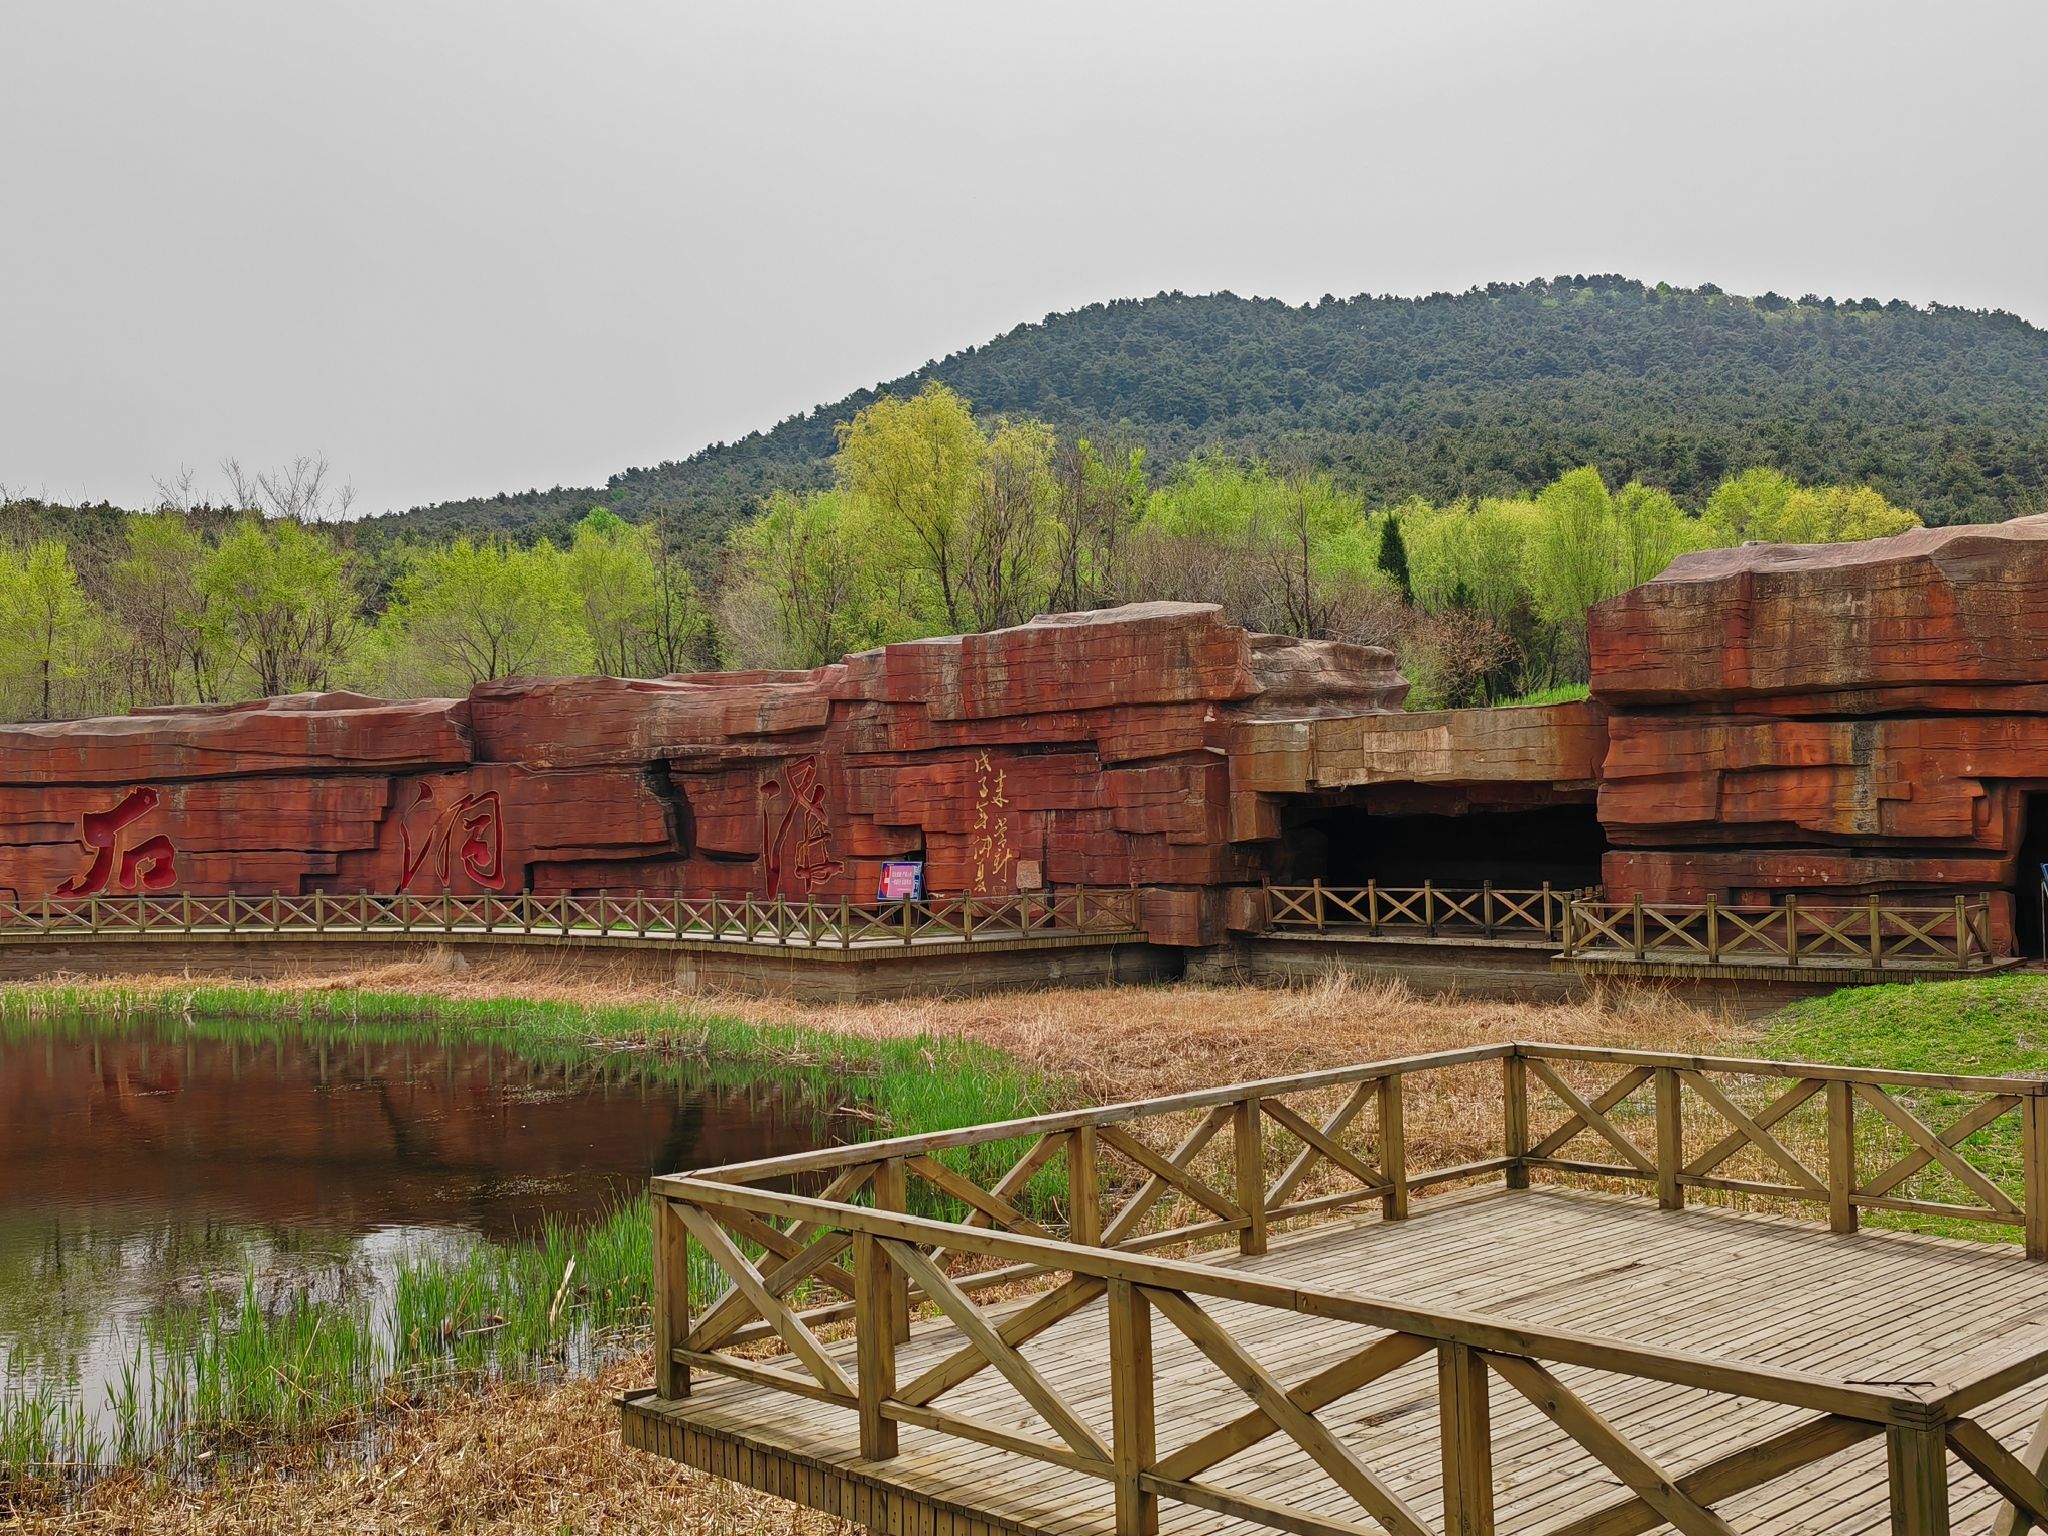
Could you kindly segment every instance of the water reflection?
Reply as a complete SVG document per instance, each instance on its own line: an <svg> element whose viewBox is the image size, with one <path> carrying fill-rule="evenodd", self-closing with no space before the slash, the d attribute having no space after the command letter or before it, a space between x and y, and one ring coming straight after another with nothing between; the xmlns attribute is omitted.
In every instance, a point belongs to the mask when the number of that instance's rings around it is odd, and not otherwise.
<svg viewBox="0 0 2048 1536"><path fill-rule="evenodd" d="M267 1305L303 1291L324 1299L377 1291L405 1253L507 1241L551 1219L588 1222L639 1189L648 1173L800 1150L842 1137L855 1126L832 1091L792 1080L719 1081L640 1054L528 1050L379 1025L368 1037L331 1028L166 1022L105 1025L59 1020L41 1026L10 1025L0 1044L0 1359L9 1389L69 1382L92 1404L131 1358L150 1312L203 1297L209 1288L238 1297L249 1274Z"/></svg>

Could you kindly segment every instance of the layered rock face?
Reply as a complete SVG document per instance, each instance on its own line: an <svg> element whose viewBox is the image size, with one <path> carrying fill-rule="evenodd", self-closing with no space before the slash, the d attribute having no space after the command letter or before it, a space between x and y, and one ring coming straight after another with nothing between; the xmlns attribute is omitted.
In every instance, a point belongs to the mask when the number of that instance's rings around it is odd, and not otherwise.
<svg viewBox="0 0 2048 1536"><path fill-rule="evenodd" d="M1455 866L1465 884L1568 855L1574 871L1600 857L1610 898L1771 900L1790 890L1833 894L2000 892L2003 933L2030 848L2029 795L2048 792L2048 517L1843 546L1761 546L1691 556L1592 615L1593 700L1545 708L1400 713L1407 686L1384 650L1248 634L1208 605L1152 604L1041 618L1006 631L889 646L807 672L501 680L456 699L395 702L336 693L0 730L0 897L36 902L171 891L612 892L872 900L885 860L922 859L931 892L995 894L1077 884L1141 886L1149 937L1197 945L1259 923L1261 879L1361 878L1390 834L1406 837L1402 882ZM1574 840L1573 849L1515 848L1514 836Z"/></svg>
<svg viewBox="0 0 2048 1536"><path fill-rule="evenodd" d="M1078 883L1146 886L1147 931L1162 942L1203 943L1220 933L1219 887L1258 878L1277 819L1258 814L1259 792L1232 787L1232 733L1248 726L1397 709L1406 688L1386 651L1250 635L1204 605L1152 604L1045 618L1006 631L891 646L805 673L709 674L656 680L516 679L480 685L465 699L395 703L337 693L0 731L0 890L30 901L177 889L199 892L629 890L704 895L872 900L883 860L921 858L933 892L995 894Z"/></svg>
<svg viewBox="0 0 2048 1536"><path fill-rule="evenodd" d="M2017 883L2028 793L2048 787L2048 516L1993 526L1919 530L1890 539L1840 546L1753 546L1681 557L1664 575L1595 609L1591 630L1594 697L1609 708L1610 746L1601 770L1600 818L1615 849L1604 863L1610 892L1656 899L1770 899L1789 889L1839 894L2009 890Z"/></svg>

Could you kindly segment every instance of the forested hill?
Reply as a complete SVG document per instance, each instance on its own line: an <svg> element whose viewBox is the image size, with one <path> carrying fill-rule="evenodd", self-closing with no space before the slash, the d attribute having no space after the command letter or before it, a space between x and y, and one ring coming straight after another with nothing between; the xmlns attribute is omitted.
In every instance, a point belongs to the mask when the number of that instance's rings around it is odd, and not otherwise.
<svg viewBox="0 0 2048 1536"><path fill-rule="evenodd" d="M1293 307L1279 301L1175 294L1103 304L1052 317L690 459L622 472L603 488L554 489L447 503L370 520L369 537L473 530L560 537L596 501L636 520L658 518L704 551L773 488L823 484L837 426L881 393L906 394L935 377L964 395L979 415L1039 416L1064 430L1145 445L1155 474L1212 443L1333 472L1376 506L1403 498L1522 493L1577 465L1596 464L1615 485L1637 477L1695 503L1728 473L1762 463L1807 483L1869 482L1931 523L1991 520L2048 508L2048 334L2007 313L1863 301L1756 299L1592 276L1414 299L1362 297Z"/></svg>

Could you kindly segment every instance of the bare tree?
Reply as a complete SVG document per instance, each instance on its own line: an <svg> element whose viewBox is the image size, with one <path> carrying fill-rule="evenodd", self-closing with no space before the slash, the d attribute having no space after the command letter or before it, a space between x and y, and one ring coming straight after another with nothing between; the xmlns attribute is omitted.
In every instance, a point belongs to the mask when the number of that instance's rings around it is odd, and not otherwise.
<svg viewBox="0 0 2048 1536"><path fill-rule="evenodd" d="M353 484L333 485L331 467L324 454L300 454L281 466L268 470L248 472L235 457L224 460L221 466L237 508L257 511L269 516L303 522L346 519L356 496Z"/></svg>

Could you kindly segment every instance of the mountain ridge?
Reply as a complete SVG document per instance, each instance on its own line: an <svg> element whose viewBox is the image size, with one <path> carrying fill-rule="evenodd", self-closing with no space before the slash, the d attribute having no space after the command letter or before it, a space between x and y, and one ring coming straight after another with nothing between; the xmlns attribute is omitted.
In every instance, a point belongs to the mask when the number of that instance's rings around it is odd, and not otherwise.
<svg viewBox="0 0 2048 1536"><path fill-rule="evenodd" d="M1805 482L1868 481L1933 522L1990 521L2048 505L2048 332L2004 311L1730 293L1595 274L1412 297L1362 295L1298 305L1225 293L1111 300L1051 315L686 458L623 470L601 487L562 487L442 502L362 519L370 538L470 532L558 536L592 504L668 523L705 556L773 489L807 490L827 480L836 425L882 394L905 394L936 378L960 392L981 415L1040 416L1059 428L1143 445L1157 473L1208 446L1327 469L1381 505L1414 493L1434 498L1521 493L1580 463L1596 463L1615 483L1638 477L1696 501L1726 474L1763 463Z"/></svg>

